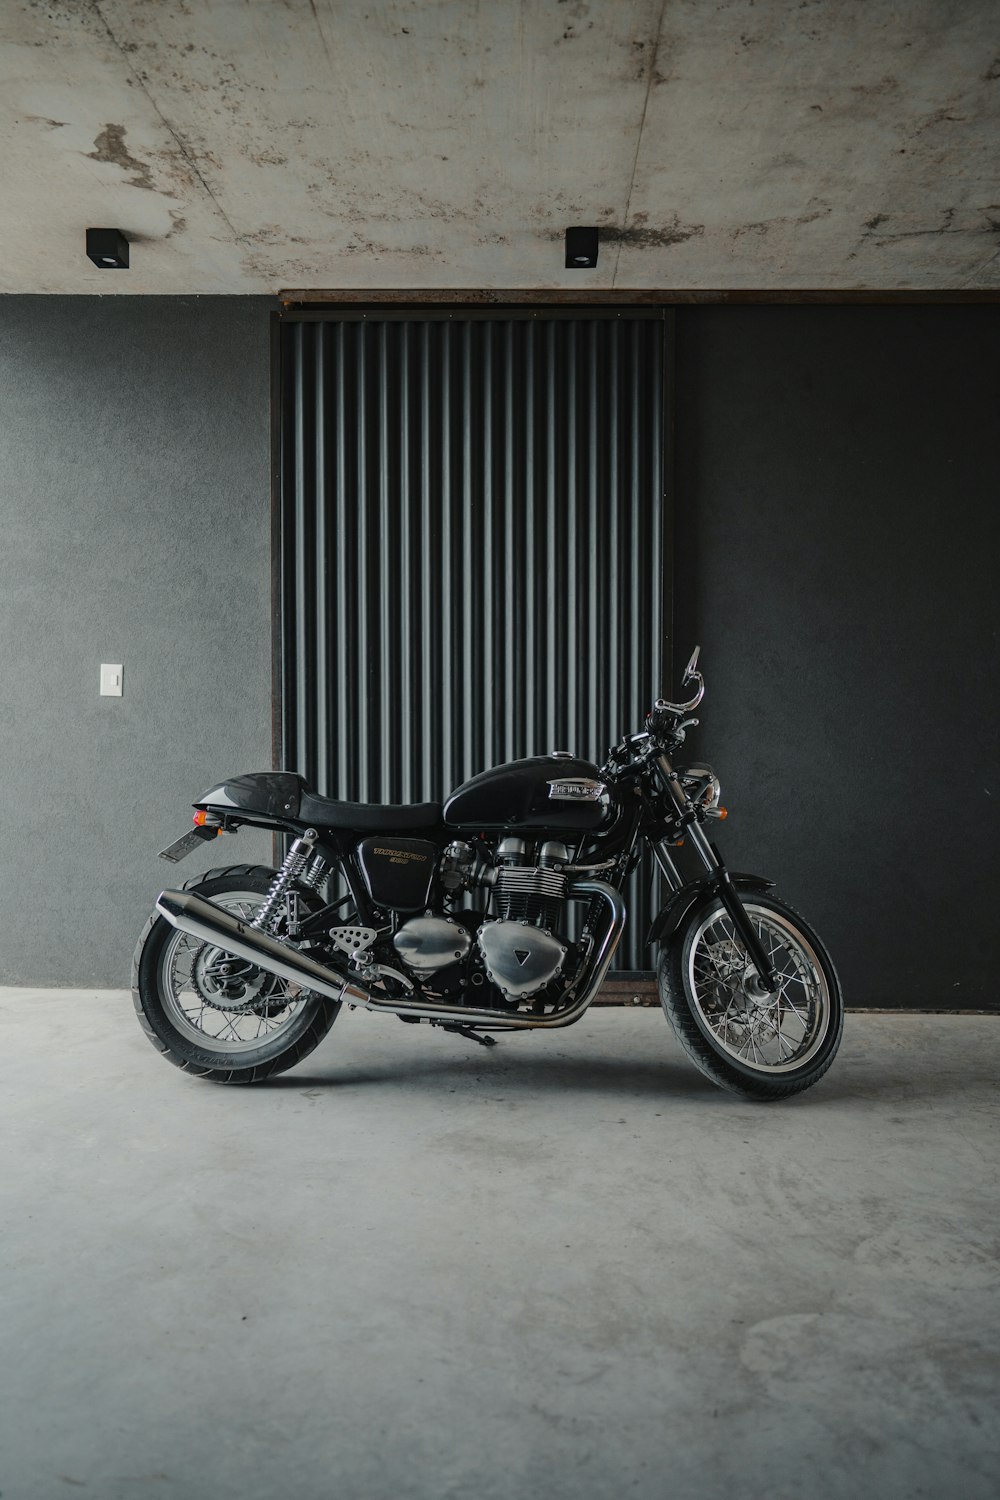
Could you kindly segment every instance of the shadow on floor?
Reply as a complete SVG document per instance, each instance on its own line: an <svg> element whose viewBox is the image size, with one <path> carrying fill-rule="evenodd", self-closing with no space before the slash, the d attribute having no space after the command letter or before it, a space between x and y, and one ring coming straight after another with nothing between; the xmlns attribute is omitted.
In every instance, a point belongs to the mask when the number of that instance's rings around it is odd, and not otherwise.
<svg viewBox="0 0 1000 1500"><path fill-rule="evenodd" d="M672 1097L709 1105L754 1103L720 1089L683 1059L640 1061L583 1055L531 1056L526 1052L500 1046L489 1050L477 1048L475 1055L406 1056L403 1052L375 1065L369 1058L352 1067L347 1058L322 1069L313 1064L309 1071L280 1075L258 1086L265 1089L336 1090L371 1088L408 1092L437 1091L443 1086L479 1087L502 1086L507 1096L537 1097L539 1090L570 1091L582 1097L600 1095L667 1100ZM777 1103L784 1109L800 1107L908 1107L950 1102L967 1107L975 1094L991 1092L995 1084L995 1066L980 1053L970 1057L966 1066L935 1069L928 1058L918 1072L889 1073L862 1060L845 1057L836 1060L830 1070L812 1089Z"/></svg>
<svg viewBox="0 0 1000 1500"><path fill-rule="evenodd" d="M466 1086L501 1082L506 1090L522 1090L533 1095L541 1088L570 1089L582 1094L621 1092L661 1096L670 1093L718 1098L721 1092L693 1068L669 1062L650 1063L590 1057L537 1058L501 1056L498 1049L468 1057L459 1054L437 1058L401 1056L383 1064L364 1063L355 1069L345 1065L281 1075L265 1082L263 1088L335 1088L376 1086L407 1089L458 1082Z"/></svg>

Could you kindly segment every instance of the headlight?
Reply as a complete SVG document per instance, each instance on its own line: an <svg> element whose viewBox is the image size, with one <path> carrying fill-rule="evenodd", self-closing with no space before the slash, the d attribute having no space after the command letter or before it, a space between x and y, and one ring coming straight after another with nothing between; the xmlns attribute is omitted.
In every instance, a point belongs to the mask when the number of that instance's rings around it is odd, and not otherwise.
<svg viewBox="0 0 1000 1500"><path fill-rule="evenodd" d="M682 777L682 783L692 800L708 809L717 807L721 796L721 788L719 779L711 767L702 765L685 768Z"/></svg>
<svg viewBox="0 0 1000 1500"><path fill-rule="evenodd" d="M701 800L704 806L714 808L718 806L721 795L721 786L718 777L712 773Z"/></svg>

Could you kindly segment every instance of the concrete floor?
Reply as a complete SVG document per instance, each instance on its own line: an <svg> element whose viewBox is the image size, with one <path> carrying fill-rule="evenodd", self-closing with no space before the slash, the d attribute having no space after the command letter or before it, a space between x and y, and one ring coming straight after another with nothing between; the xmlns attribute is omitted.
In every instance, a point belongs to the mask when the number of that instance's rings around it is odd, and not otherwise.
<svg viewBox="0 0 1000 1500"><path fill-rule="evenodd" d="M463 1039L349 1012L301 1069L254 1091L192 1081L161 1060L141 1035L124 993L0 990L0 1055L4 1151L0 1490L4 1500L48 1500L83 1488L102 1499L261 1500L631 1497L654 1500L996 1496L1000 1483L997 1430L996 1063L1000 1021L992 1018L852 1015L839 1062L814 1092L786 1105L748 1106L715 1090L688 1066L658 1011L595 1011L569 1032L504 1039L491 1053Z"/></svg>

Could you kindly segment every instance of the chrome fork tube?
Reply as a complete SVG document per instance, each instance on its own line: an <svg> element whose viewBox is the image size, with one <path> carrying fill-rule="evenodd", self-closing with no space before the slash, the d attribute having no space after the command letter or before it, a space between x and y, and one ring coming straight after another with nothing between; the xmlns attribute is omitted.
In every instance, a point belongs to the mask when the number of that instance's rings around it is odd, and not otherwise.
<svg viewBox="0 0 1000 1500"><path fill-rule="evenodd" d="M693 822L685 829L685 835L705 867L707 872L714 875L719 871L720 864L702 827L697 822Z"/></svg>
<svg viewBox="0 0 1000 1500"><path fill-rule="evenodd" d="M685 835L708 873L713 878L719 898L733 923L736 932L766 989L773 993L778 986L777 976L760 939L744 909L738 892L723 862L714 849L698 821L693 819L685 824ZM666 755L659 755L656 762L661 781L678 810L682 814L688 811L689 804L682 787Z"/></svg>
<svg viewBox="0 0 1000 1500"><path fill-rule="evenodd" d="M671 891L679 890L683 883L680 873L673 858L669 842L665 839L661 839L652 845L652 851L655 859Z"/></svg>
<svg viewBox="0 0 1000 1500"><path fill-rule="evenodd" d="M680 815L690 811L690 804L666 754L659 754L655 762L661 782ZM714 874L719 870L719 861L712 849L708 839L698 822L693 820L685 825L685 836L709 873ZM654 847L654 855L666 875L661 853L664 841ZM677 888L682 884L673 861L668 855L669 865L678 881Z"/></svg>

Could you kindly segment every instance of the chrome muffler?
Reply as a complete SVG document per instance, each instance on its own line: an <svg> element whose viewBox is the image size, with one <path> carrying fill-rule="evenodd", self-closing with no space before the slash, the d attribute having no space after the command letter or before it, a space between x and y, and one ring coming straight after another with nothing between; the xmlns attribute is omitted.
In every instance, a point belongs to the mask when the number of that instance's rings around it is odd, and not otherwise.
<svg viewBox="0 0 1000 1500"><path fill-rule="evenodd" d="M477 1010L424 998L395 998L368 988L285 943L239 919L212 902L187 891L163 891L155 907L172 926L283 979L338 1002L344 1002L371 1010L431 1020L442 1019L467 1025L480 1025L498 1029L545 1029L569 1025L585 1011L600 989L624 929L627 912L620 891L598 879L582 879L571 884L566 893L568 898L600 897L609 909L608 925L594 952L579 989L565 1008L544 1016L514 1015L495 1010Z"/></svg>
<svg viewBox="0 0 1000 1500"><path fill-rule="evenodd" d="M214 903L187 891L163 891L156 903L157 910L176 928L249 962L271 974L319 993L332 1000L364 1004L368 994L351 981L307 955L242 921Z"/></svg>

